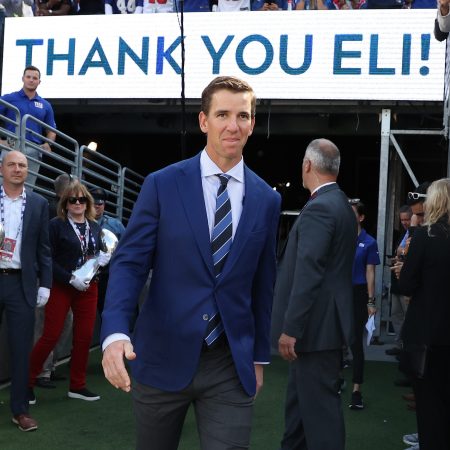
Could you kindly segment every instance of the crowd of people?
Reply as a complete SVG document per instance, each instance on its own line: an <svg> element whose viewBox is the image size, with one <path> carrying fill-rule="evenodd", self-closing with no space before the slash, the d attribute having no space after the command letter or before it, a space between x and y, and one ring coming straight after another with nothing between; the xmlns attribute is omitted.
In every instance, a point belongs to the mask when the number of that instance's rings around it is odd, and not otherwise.
<svg viewBox="0 0 450 450"><path fill-rule="evenodd" d="M58 16L74 14L84 15L89 14L139 14L177 12L183 7L184 12L222 12L296 10L304 10L367 9L417 8L422 9L429 8L433 9L437 6L435 0L183 0L54 0L0 0L0 9L3 5L6 17L21 16Z"/></svg>

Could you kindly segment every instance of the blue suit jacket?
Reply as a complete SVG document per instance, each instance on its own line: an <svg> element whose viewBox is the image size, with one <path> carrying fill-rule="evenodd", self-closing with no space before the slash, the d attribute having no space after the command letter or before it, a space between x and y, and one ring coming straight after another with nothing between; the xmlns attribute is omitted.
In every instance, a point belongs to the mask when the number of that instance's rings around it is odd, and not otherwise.
<svg viewBox="0 0 450 450"><path fill-rule="evenodd" d="M109 282L102 324L102 340L112 333L121 332L129 335L138 297L151 269L152 277L149 292L137 319L132 338L137 357L131 364L133 376L138 382L164 390L177 391L186 387L192 380L197 368L207 323L203 316L211 311L211 304L216 301L222 318L237 371L244 388L249 395L255 394L255 381L254 362L270 361L269 331L275 272L275 240L280 208L280 197L268 185L245 166L245 199L238 228L222 274L217 280L214 275L209 232L201 180L200 154L192 158L170 166L147 177L135 206L129 223L111 264Z"/></svg>

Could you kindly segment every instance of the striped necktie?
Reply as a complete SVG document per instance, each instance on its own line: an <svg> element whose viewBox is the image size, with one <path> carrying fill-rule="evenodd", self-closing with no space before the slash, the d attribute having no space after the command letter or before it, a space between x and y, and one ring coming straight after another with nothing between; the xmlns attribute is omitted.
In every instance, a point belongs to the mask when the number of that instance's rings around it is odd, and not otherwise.
<svg viewBox="0 0 450 450"><path fill-rule="evenodd" d="M227 190L227 186L230 176L223 174L218 174L221 183L217 194L215 217L211 240L212 252L213 256L214 272L217 279L222 272L224 265L232 243L232 220L231 205ZM205 340L208 346L211 346L216 339L223 333L224 328L216 305L214 303L214 310L211 314L208 325Z"/></svg>

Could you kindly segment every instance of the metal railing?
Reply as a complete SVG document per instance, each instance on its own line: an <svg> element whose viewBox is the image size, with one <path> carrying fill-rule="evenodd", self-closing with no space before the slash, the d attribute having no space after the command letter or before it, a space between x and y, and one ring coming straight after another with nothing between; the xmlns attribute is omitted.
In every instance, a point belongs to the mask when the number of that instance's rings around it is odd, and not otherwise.
<svg viewBox="0 0 450 450"><path fill-rule="evenodd" d="M8 151L16 149L24 153L29 161L29 176L25 185L48 198L52 198L56 196L53 182L58 175L66 173L76 176L89 188L100 187L106 191L107 195L105 210L108 214L117 218L127 224L142 184L144 176L126 167L105 155L90 149L84 145L80 146L74 138L28 114L21 117L18 109L12 105L0 99L0 105L12 112L15 119L8 118L5 114L0 114L0 150ZM52 149L50 153L35 141L50 143ZM57 135L55 142L49 140L46 136L49 130ZM45 131L41 134L34 130L40 127ZM14 128L15 132L5 127Z"/></svg>

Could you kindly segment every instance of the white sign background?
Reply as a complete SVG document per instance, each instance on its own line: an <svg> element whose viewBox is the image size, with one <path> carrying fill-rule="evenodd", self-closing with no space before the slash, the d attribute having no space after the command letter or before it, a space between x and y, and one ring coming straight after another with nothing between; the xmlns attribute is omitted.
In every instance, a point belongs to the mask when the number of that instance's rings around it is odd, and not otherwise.
<svg viewBox="0 0 450 450"><path fill-rule="evenodd" d="M218 13L185 13L186 79L186 98L199 98L204 87L217 75L235 75L248 81L254 88L258 97L266 99L389 100L441 101L443 97L445 58L445 43L436 42L432 33L436 11L422 10L301 11ZM6 18L5 29L2 94L20 89L23 69L28 62L40 68L43 79L38 93L47 98L180 98L181 76L175 71L181 64L181 44L171 52L167 49L180 37L179 18L176 14L150 14L145 15L76 16L58 17ZM141 59L143 54L143 42L148 42L148 55L140 66L126 54L121 74L119 64L119 42L125 43ZM54 54L67 55L72 44L73 75L69 69L68 57L49 58L50 44ZM229 42L222 56L213 56L225 42ZM305 46L306 40L311 40L310 53ZM289 73L282 68L283 56ZM303 67L307 69L300 73L294 69ZM309 52L310 64L304 64ZM30 45L32 39L40 45Z"/></svg>

